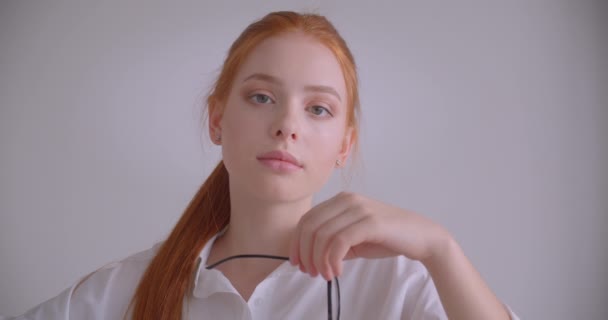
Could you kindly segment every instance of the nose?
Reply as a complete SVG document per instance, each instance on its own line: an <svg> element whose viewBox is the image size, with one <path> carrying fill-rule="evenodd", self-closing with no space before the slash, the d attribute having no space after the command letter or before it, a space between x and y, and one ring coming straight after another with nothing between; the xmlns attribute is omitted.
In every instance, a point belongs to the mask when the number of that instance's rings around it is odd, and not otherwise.
<svg viewBox="0 0 608 320"><path fill-rule="evenodd" d="M271 129L271 133L274 138L281 140L289 140L296 141L299 137L299 128L295 114L296 113L287 106L281 108L277 108L276 117L272 125Z"/></svg>

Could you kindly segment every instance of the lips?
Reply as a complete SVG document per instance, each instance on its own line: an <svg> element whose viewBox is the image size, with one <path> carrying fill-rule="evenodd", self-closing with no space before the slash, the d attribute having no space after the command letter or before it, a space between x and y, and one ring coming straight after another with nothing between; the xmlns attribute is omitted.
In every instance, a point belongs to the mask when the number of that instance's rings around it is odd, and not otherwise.
<svg viewBox="0 0 608 320"><path fill-rule="evenodd" d="M303 167L302 166L298 160L292 155L288 152L279 150L275 150L270 152L261 155L257 157L257 159L262 160L278 160L290 163L299 167Z"/></svg>

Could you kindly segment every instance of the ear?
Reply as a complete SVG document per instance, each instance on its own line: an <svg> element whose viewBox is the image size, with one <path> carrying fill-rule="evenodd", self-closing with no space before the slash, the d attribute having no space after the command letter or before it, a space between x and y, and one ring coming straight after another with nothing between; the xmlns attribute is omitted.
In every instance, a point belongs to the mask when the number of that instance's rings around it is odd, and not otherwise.
<svg viewBox="0 0 608 320"><path fill-rule="evenodd" d="M346 131L339 154L338 155L338 160L339 160L344 164L348 158L349 155L353 145L355 141L355 135L354 128L350 127L347 127Z"/></svg>
<svg viewBox="0 0 608 320"><path fill-rule="evenodd" d="M217 100L213 99L209 102L208 109L209 114L208 121L209 135L212 142L216 145L221 145L221 139L219 140L216 139L218 135L221 135L221 122L223 114L223 107Z"/></svg>

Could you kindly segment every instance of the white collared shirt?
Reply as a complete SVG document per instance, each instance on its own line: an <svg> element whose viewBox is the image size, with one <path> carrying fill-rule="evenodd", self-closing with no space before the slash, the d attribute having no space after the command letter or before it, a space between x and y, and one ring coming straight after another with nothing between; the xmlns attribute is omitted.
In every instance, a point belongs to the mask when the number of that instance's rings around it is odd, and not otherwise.
<svg viewBox="0 0 608 320"><path fill-rule="evenodd" d="M328 319L327 282L320 276L313 278L299 271L298 267L285 261L257 286L249 300L245 301L221 271L206 268L202 262L196 272L194 288L185 298L183 319L246 319L257 320L280 319ZM381 259L356 259L345 261L339 281L340 291L341 319L447 319L434 284L427 270L421 263L402 256ZM140 279L161 243L152 248L101 268L65 290L57 296L31 309L15 319L122 319ZM207 261L211 247L218 235L215 235L204 247L200 255L201 261ZM332 303L333 319L336 319L337 307L336 287L332 287ZM519 319L510 310L512 319Z"/></svg>

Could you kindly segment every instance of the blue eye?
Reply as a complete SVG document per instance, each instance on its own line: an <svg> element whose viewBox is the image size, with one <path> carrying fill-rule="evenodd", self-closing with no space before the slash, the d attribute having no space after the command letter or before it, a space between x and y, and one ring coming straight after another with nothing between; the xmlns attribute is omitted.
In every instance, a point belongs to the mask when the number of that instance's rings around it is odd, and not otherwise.
<svg viewBox="0 0 608 320"><path fill-rule="evenodd" d="M272 102L272 100L268 95L262 94L254 94L249 98L254 100L254 102L258 103L265 104L269 102Z"/></svg>
<svg viewBox="0 0 608 320"><path fill-rule="evenodd" d="M313 112L313 114L317 115L321 115L323 111L324 111L331 116L332 116L328 109L322 106L316 105L318 106L312 106L311 108Z"/></svg>

